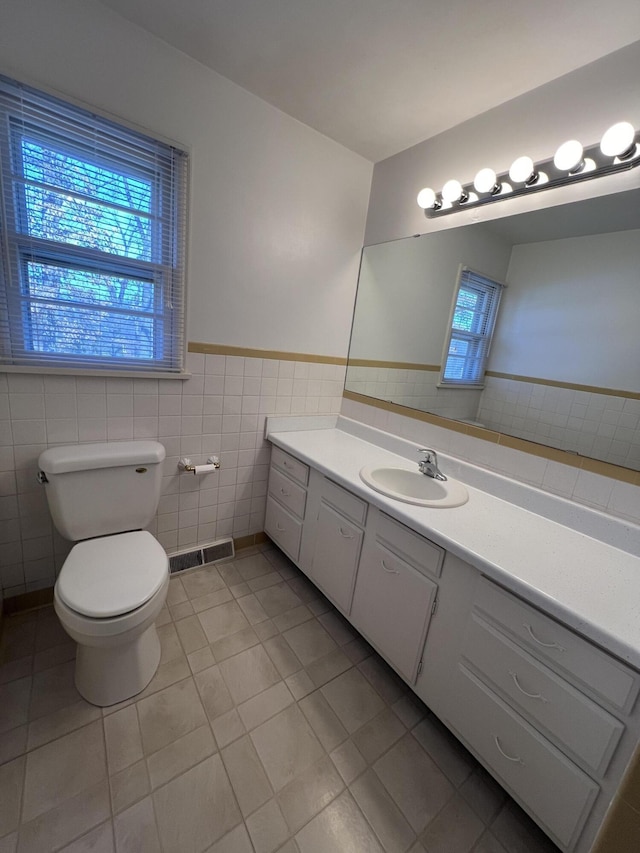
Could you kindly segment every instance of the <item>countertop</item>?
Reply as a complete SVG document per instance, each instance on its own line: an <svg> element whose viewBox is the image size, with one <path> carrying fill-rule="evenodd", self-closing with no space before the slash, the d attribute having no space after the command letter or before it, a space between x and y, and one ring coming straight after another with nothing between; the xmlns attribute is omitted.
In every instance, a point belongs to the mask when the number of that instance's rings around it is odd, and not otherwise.
<svg viewBox="0 0 640 853"><path fill-rule="evenodd" d="M394 465L411 468L413 464L405 457L337 428L269 432L269 440L393 517L472 565L486 575L634 667L640 671L640 558L468 484L469 500L465 505L454 508L431 508L416 506L388 498L368 487L358 475L364 465Z"/></svg>

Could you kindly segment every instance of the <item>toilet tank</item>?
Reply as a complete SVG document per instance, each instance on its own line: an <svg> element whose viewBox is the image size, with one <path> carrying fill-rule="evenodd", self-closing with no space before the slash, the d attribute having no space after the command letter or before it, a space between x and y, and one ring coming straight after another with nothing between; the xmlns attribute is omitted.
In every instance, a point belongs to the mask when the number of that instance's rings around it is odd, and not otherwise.
<svg viewBox="0 0 640 853"><path fill-rule="evenodd" d="M64 538L74 541L145 528L154 517L160 498L165 450L162 444L155 441L129 441L52 447L43 452L39 458L39 467L44 476L47 499L54 524Z"/></svg>

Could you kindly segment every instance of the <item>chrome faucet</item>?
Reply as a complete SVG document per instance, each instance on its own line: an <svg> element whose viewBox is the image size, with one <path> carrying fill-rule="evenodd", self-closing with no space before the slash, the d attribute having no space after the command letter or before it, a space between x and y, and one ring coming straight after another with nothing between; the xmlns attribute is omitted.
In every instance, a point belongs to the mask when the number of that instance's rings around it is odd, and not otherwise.
<svg viewBox="0 0 640 853"><path fill-rule="evenodd" d="M446 481L447 477L439 470L438 465L437 453L434 449L418 448L418 452L424 454L424 458L418 462L418 467L420 472L437 480Z"/></svg>

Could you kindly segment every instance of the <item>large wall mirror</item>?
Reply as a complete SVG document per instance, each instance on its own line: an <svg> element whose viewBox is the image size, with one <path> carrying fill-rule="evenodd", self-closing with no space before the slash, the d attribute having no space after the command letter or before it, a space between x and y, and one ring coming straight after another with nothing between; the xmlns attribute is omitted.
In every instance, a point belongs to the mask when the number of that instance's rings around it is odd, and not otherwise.
<svg viewBox="0 0 640 853"><path fill-rule="evenodd" d="M346 378L346 390L465 422L640 471L640 189L366 247L363 251ZM440 388L440 369L460 267L468 267L505 284L482 389Z"/></svg>

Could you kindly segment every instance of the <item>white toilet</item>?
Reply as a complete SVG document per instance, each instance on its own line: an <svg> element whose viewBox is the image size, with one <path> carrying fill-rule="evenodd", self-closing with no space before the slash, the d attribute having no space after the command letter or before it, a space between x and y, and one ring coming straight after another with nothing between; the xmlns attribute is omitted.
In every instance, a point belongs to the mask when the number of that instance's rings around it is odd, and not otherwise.
<svg viewBox="0 0 640 853"><path fill-rule="evenodd" d="M63 537L76 542L61 569L54 589L54 608L66 632L78 643L75 679L77 690L88 701L99 706L112 705L137 694L149 683L159 665L160 645L154 622L166 599L169 581L168 558L163 548L149 532L142 530L154 517L160 496L165 448L156 441L130 441L53 447L39 456L39 466L54 524Z"/></svg>

